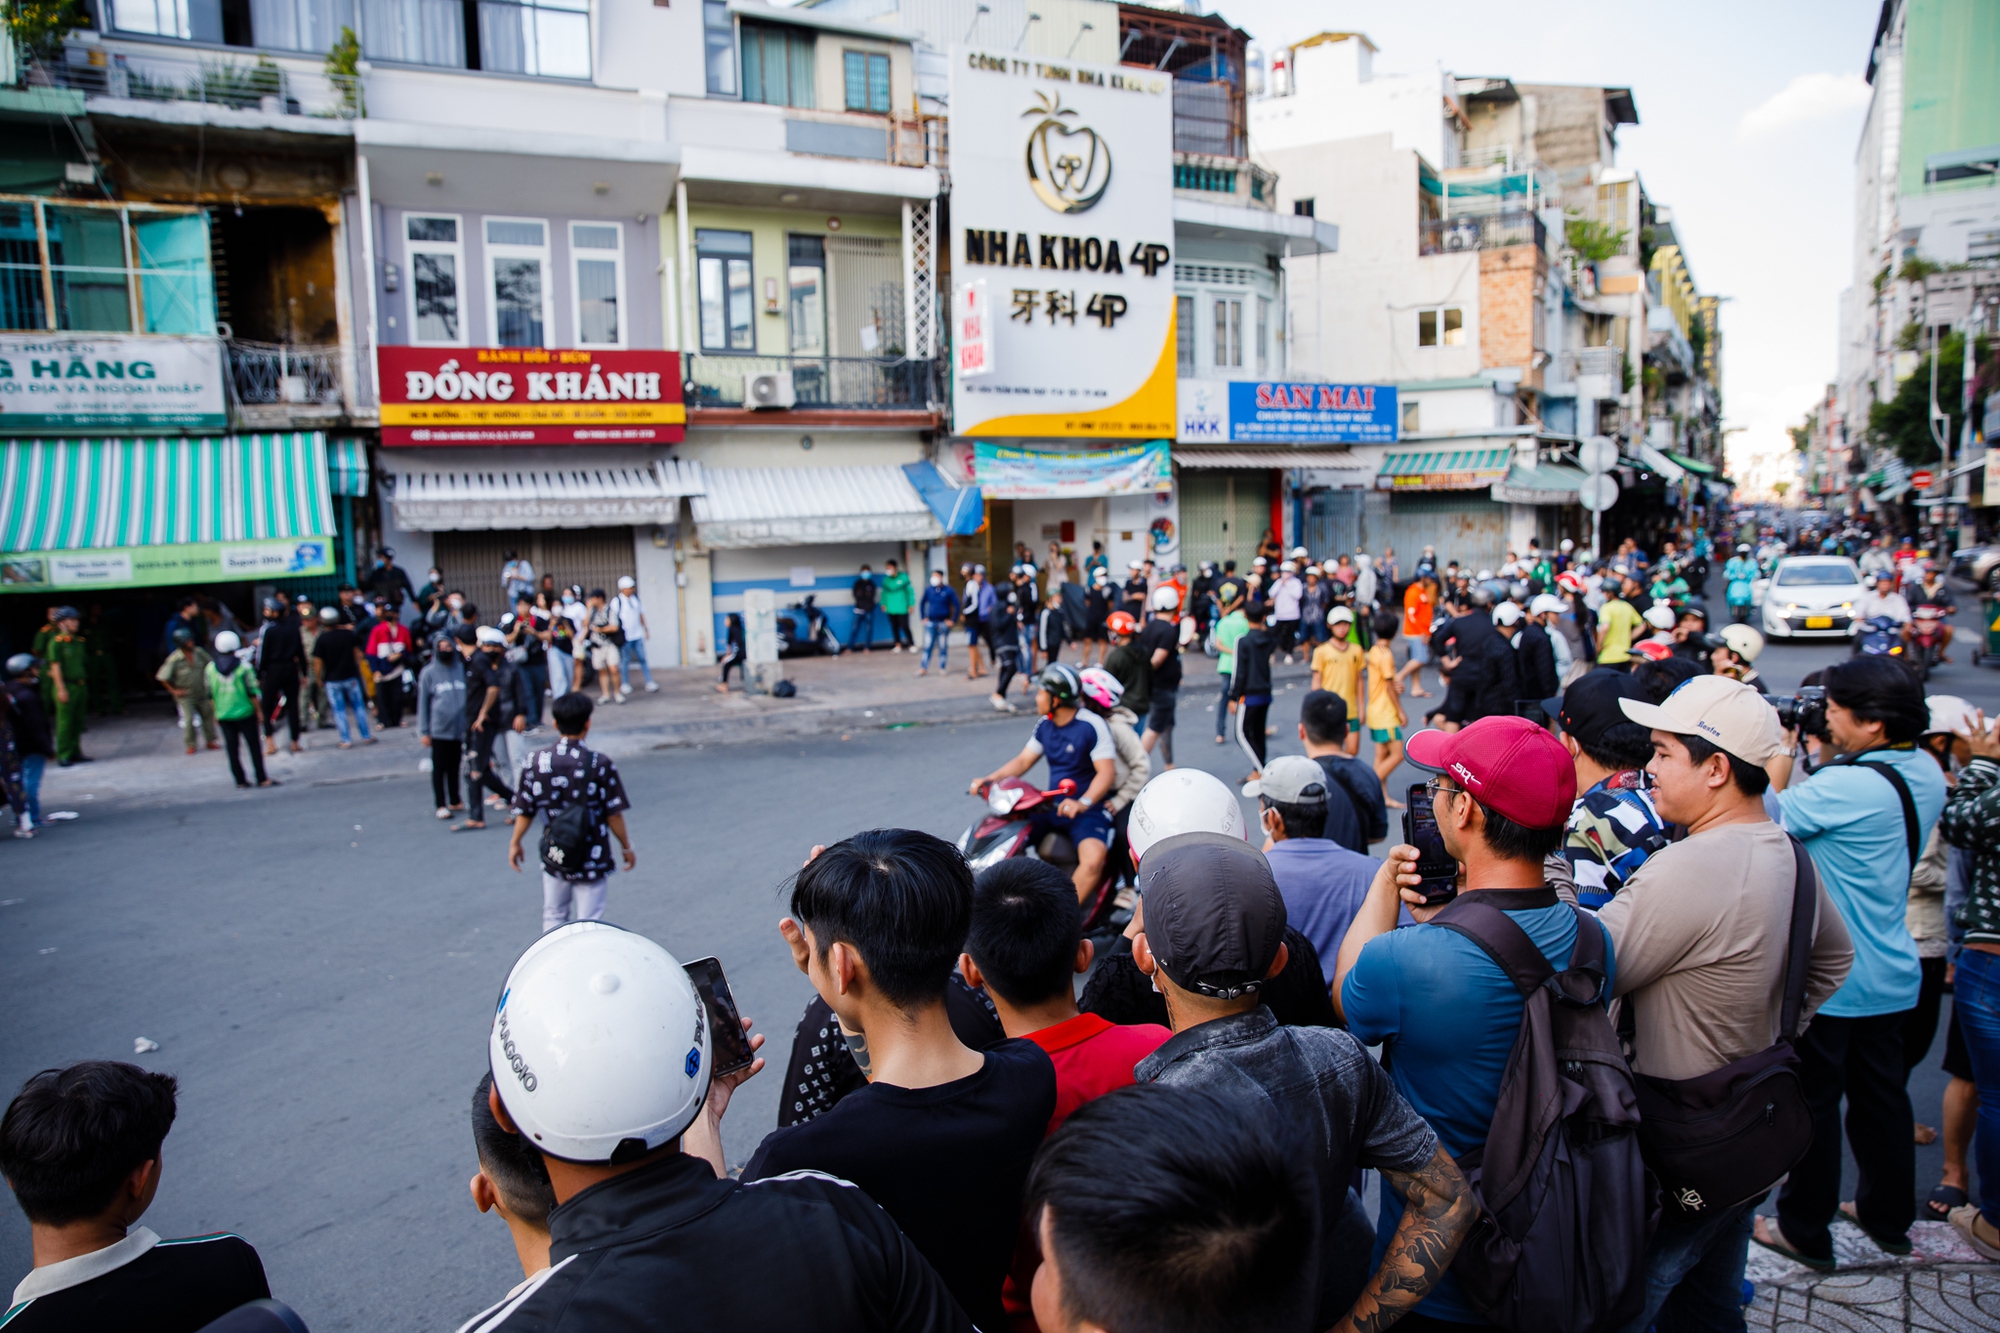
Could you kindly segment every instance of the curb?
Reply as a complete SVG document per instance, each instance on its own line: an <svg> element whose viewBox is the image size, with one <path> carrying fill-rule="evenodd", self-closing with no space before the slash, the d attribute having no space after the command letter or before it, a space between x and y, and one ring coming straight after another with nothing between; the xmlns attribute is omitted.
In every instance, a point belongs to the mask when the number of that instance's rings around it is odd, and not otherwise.
<svg viewBox="0 0 2000 1333"><path fill-rule="evenodd" d="M652 740L651 749L662 750L709 744L744 743L757 740L946 724L1017 721L1027 715L1023 711L1000 712L993 709L985 695L929 701L795 708L751 715L663 723L619 732L616 740L630 744Z"/></svg>

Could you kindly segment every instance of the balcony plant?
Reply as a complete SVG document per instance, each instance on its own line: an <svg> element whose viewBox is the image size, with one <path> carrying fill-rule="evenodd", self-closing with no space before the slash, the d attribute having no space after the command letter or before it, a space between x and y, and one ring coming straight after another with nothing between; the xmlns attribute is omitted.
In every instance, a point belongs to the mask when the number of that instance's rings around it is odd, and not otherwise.
<svg viewBox="0 0 2000 1333"><path fill-rule="evenodd" d="M8 0L3 11L5 30L24 54L34 61L46 61L59 58L64 38L73 30L88 25L88 15L79 0Z"/></svg>

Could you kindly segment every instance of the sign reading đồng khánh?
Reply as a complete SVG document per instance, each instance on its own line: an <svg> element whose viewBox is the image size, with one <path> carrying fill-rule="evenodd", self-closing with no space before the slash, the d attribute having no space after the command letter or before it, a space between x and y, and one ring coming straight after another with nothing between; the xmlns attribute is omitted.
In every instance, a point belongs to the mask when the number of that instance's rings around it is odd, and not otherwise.
<svg viewBox="0 0 2000 1333"><path fill-rule="evenodd" d="M381 417L383 445L596 444L650 444L682 441L686 419L678 352L526 348L383 347L376 352L382 395Z"/></svg>

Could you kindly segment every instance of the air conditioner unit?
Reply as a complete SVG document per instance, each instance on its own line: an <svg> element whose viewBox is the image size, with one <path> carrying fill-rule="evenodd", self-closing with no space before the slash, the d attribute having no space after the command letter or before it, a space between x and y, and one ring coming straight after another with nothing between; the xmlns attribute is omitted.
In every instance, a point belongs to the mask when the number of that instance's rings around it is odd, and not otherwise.
<svg viewBox="0 0 2000 1333"><path fill-rule="evenodd" d="M754 409L784 409L794 407L795 397L792 374L788 372L745 375L744 400L745 406Z"/></svg>

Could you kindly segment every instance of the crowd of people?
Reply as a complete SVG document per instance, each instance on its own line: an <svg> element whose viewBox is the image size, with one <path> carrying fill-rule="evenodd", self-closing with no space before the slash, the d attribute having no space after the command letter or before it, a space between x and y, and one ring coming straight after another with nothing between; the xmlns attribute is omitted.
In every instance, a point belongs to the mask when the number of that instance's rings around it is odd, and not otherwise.
<svg viewBox="0 0 2000 1333"><path fill-rule="evenodd" d="M539 818L545 930L503 980L471 1106L473 1205L505 1222L523 1279L464 1330L656 1327L664 1301L690 1325L845 1329L1186 1330L1614 1331L1742 1329L1749 1246L1829 1271L1842 1218L1887 1254L1908 1254L1919 1205L1910 1074L1933 1045L1948 984L1946 1175L1921 1206L1989 1260L2000 1253L2000 734L1965 700L1931 695L1898 659L1838 660L1791 697L1763 693L1747 625L1710 635L1697 598L1708 550L1694 541L1592 562L1532 548L1489 574L1421 557L1408 584L1345 591L1308 630L1286 563L1134 585L1148 620L1114 609L1097 662L1026 657L1038 719L1029 743L974 791L1045 768L1068 797L1037 817L1079 852L1073 870L1025 855L978 864L930 833L878 827L813 850L794 879L777 940L813 988L784 1067L777 1126L739 1163L722 1149L733 1092L767 1065L755 1023L660 943L601 921L614 838L633 865L617 769L585 744L594 704L574 688L554 699L558 744L534 753L508 798L515 869ZM9 1326L192 1329L269 1291L254 1249L233 1235L165 1241L138 1223L157 1192L176 1084L126 1063L87 1061L30 1078L0 1120L0 1167L33 1227L35 1267L17 1289ZM1231 658L1217 706L1256 765L1240 792L1198 768L1152 769L1163 664L1212 636ZM506 644L454 628L417 687L419 714L447 732L498 701ZM1292 755L1266 752L1273 658L1303 650L1313 673ZM1124 872L1135 887L1112 931L1091 931L1095 889ZM1430 726L1409 732L1400 701L1440 673ZM1398 794L1383 786L1404 759L1428 779ZM1374 857L1400 804L1410 836ZM1858 1168L1852 1199L1842 1191L1843 1146Z"/></svg>

